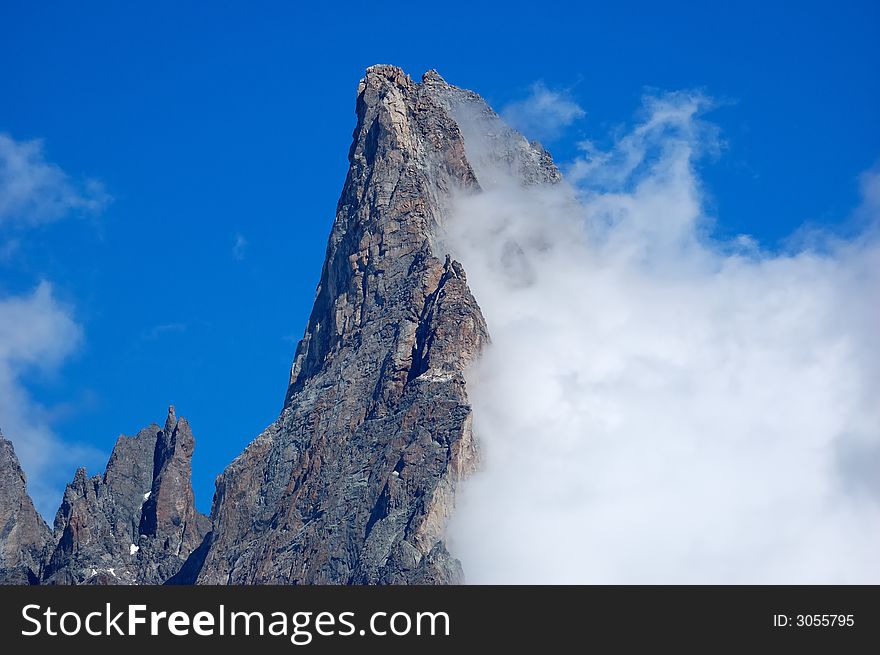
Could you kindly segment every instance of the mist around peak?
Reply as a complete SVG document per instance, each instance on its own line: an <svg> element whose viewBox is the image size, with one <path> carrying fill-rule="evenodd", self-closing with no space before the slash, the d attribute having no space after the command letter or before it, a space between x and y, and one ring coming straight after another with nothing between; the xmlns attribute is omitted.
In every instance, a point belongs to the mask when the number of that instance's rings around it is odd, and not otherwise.
<svg viewBox="0 0 880 655"><path fill-rule="evenodd" d="M645 98L639 120L606 151L582 143L583 156L566 167L566 182L525 186L505 169L486 169L488 141L465 124L466 147L481 163L476 172L485 191L459 197L442 239L463 266L489 326L492 343L467 377L484 468L462 487L449 539L471 583L867 583L880 581L875 545L880 542L880 404L880 353L875 345L880 321L880 245L877 238L880 174L867 171L861 178L863 202L854 214L864 229L851 240L814 232L797 247L772 251L747 234L725 239L715 237L697 161L720 153L720 131L704 117L712 101L697 93L675 93Z"/></svg>

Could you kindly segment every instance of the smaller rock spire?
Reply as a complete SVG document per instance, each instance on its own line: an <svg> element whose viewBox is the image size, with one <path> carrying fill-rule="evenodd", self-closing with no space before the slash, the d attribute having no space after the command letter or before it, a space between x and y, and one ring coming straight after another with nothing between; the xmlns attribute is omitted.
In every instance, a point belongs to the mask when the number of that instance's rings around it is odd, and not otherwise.
<svg viewBox="0 0 880 655"><path fill-rule="evenodd" d="M177 424L177 421L174 404L168 406L169 407L164 429L166 440L172 435L175 428Z"/></svg>

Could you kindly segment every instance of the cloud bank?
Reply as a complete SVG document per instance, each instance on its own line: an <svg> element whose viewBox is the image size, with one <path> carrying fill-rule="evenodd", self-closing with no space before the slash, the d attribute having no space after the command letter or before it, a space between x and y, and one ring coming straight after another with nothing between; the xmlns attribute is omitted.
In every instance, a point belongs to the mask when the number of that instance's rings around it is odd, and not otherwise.
<svg viewBox="0 0 880 655"><path fill-rule="evenodd" d="M647 98L637 124L606 152L584 143L584 157L570 166L567 185L525 189L496 170L484 193L459 198L443 239L468 272L469 283L487 319L493 342L468 376L477 434L483 447L483 470L464 485L449 531L451 545L472 583L880 583L880 408L877 391L880 386L880 254L876 227L880 222L880 173L862 176L863 203L858 212L866 229L857 239L814 238L810 247L788 252L768 251L746 234L726 241L713 238L696 160L718 150L718 130L701 117L710 102L698 94L679 93Z"/></svg>

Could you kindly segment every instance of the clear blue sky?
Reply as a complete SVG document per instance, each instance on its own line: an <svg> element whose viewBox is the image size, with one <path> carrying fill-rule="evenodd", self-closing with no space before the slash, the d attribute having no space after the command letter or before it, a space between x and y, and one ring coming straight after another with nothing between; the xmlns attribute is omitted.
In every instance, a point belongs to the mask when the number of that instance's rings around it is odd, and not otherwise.
<svg viewBox="0 0 880 655"><path fill-rule="evenodd" d="M0 295L24 294L47 279L84 329L84 342L57 373L23 380L34 400L52 411L54 430L64 440L91 443L108 454L117 435L160 420L171 401L192 422L197 441L194 482L200 508L209 509L215 475L280 411L294 348L307 320L347 162L357 82L368 64L395 63L414 76L435 67L452 83L477 90L497 108L524 96L535 81L567 91L588 113L565 138L547 145L560 161L570 159L578 138L600 139L631 118L645 89L699 89L726 102L712 113L728 147L704 172L723 231L748 232L773 245L806 220L825 225L846 216L858 202L857 176L880 158L880 10L877 2L599 2L483 3L473 0L460 3L347 3L239 2L4 2L0 14L0 131L19 141L44 138L45 157L75 178L98 178L114 201L98 216L60 220L34 228L3 227L0 238L20 243L14 257L0 258Z"/></svg>

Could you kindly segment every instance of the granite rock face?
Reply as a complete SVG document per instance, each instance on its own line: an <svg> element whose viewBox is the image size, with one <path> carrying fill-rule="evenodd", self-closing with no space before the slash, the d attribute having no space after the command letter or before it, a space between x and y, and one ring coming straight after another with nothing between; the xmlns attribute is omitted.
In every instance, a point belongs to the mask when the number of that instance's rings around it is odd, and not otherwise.
<svg viewBox="0 0 880 655"><path fill-rule="evenodd" d="M249 584L441 584L461 582L461 564L448 552L443 537L458 483L475 469L478 459L463 371L475 360L490 337L461 265L443 252L438 236L456 193L477 193L481 188L469 152L486 174L501 164L524 184L559 180L559 173L545 151L504 125L480 97L449 85L432 70L418 84L394 66L373 66L359 84L356 109L358 119L349 156L350 168L338 206L312 314L297 350L282 413L218 478L212 513L212 531L187 564L181 582ZM474 135L472 144L466 144L466 131Z"/></svg>
<svg viewBox="0 0 880 655"><path fill-rule="evenodd" d="M0 433L0 584L36 584L39 580L44 552L52 542L52 533L36 509L26 489L26 479L14 450L11 442Z"/></svg>
<svg viewBox="0 0 880 655"><path fill-rule="evenodd" d="M190 475L190 463L194 445L193 437L186 419L177 420L172 406L163 429L154 423L133 437L119 436L103 476L88 477L84 469L79 469L66 490L54 523L55 543L47 557L43 570L42 584L161 584L174 575L208 530L209 520L195 510Z"/></svg>
<svg viewBox="0 0 880 655"><path fill-rule="evenodd" d="M315 583L352 584L457 582L461 568L446 550L442 534L457 482L475 467L477 453L471 432L471 414L462 373L487 340L487 328L460 265L434 250L433 235L446 212L454 189L478 189L476 178L468 162L460 129L425 85L416 84L397 67L374 66L359 84L356 109L358 121L349 155L350 168L338 206L312 314L295 357L282 415L219 476L212 512L213 527L195 575L198 583Z"/></svg>

